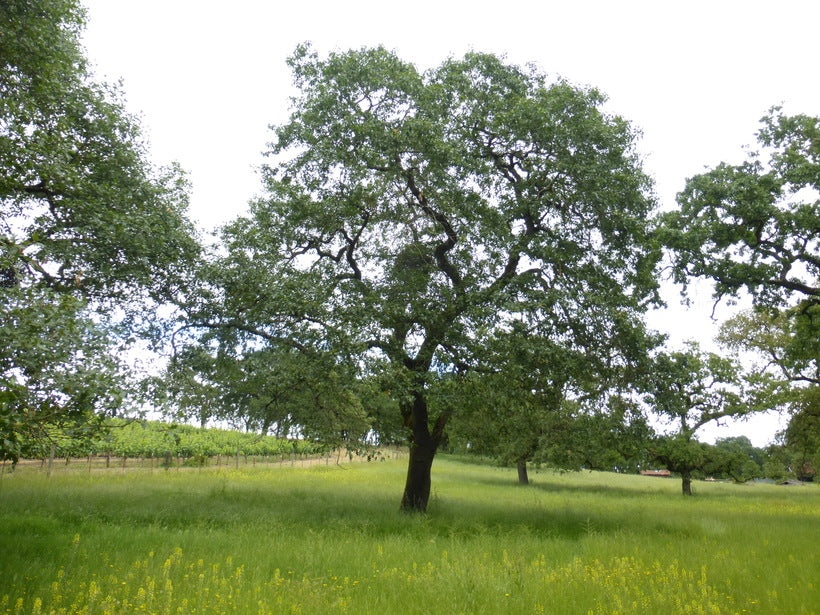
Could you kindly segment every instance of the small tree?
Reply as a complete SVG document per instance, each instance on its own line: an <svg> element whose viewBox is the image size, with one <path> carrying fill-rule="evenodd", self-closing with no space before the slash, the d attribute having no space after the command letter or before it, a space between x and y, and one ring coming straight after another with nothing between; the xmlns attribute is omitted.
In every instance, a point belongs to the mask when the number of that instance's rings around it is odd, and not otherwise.
<svg viewBox="0 0 820 615"><path fill-rule="evenodd" d="M566 469L626 467L634 449L641 422L640 415L615 389L626 388L628 378L634 379L635 364L643 360L646 344L654 342L638 323L628 336L614 336L601 342L591 340L587 347L574 349L519 326L513 326L511 331L496 336L481 359L481 369L460 381L461 391L448 433L459 445L517 467L520 484L528 483L527 464L532 461Z"/></svg>
<svg viewBox="0 0 820 615"><path fill-rule="evenodd" d="M528 463L535 459L545 438L556 437L558 433L565 433L570 413L565 403L566 383L554 380L539 379L536 372L524 373L520 366L507 364L501 372L474 374L448 383L451 393L458 397L453 402L453 417L448 428L448 440L461 450L493 458L505 465L516 466L519 484L529 484Z"/></svg>
<svg viewBox="0 0 820 615"><path fill-rule="evenodd" d="M707 462L704 469L706 474L717 476L727 476L739 484L764 475L763 464L763 451L754 447L749 439L744 436L738 436L718 439L714 446L710 448Z"/></svg>
<svg viewBox="0 0 820 615"><path fill-rule="evenodd" d="M654 374L648 380L648 401L659 417L668 421L674 429L672 433L657 440L651 447L652 454L672 471L680 473L682 480L682 491L684 495L692 495L691 488L692 472L702 466L706 459L706 451L695 439L696 432L707 423L726 417L742 416L751 410L743 402L739 392L740 378L740 368L735 362L712 353L702 353L694 342L690 342L684 351L658 354L655 358Z"/></svg>
<svg viewBox="0 0 820 615"><path fill-rule="evenodd" d="M722 324L718 340L721 344L733 351L751 353L757 361L754 370L762 389L770 395L776 393L785 403L791 398L799 398L803 389L820 386L820 366L817 361L820 356L820 305L810 305L805 302L789 310L756 309L742 311Z"/></svg>

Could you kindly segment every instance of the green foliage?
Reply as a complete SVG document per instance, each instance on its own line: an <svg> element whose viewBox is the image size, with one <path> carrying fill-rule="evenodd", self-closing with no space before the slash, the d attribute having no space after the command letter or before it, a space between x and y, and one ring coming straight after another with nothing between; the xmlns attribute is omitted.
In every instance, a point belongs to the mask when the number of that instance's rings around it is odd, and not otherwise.
<svg viewBox="0 0 820 615"><path fill-rule="evenodd" d="M426 507L430 465L444 433L448 412L432 412L426 390L440 373L474 369L496 330L504 331L513 319L528 319L547 338L561 338L580 348L617 335L620 321L633 322L655 297L657 250L648 220L655 205L634 149L634 132L624 120L602 113L603 95L562 82L551 83L535 70L518 67L490 54L470 53L424 73L381 47L333 53L323 60L307 46L300 46L289 60L299 90L289 122L277 127L264 174L265 195L251 204L250 213L224 228L225 255L216 260L209 276L214 300L189 307L189 326L233 328L239 345L267 344L330 349L337 358L384 366L411 443L412 457L407 489L414 507Z"/></svg>
<svg viewBox="0 0 820 615"><path fill-rule="evenodd" d="M90 455L110 455L129 458L160 458L168 456L173 458L202 459L219 456L270 456L317 454L331 449L327 443L304 439L296 440L216 428L201 428L183 424L117 419L109 419L100 423L94 435L84 439L75 438L73 433L58 430L56 426L51 426L55 444L54 457L84 457ZM44 447L41 437L22 438L21 447L23 456L30 458L44 458L51 454L51 447Z"/></svg>
<svg viewBox="0 0 820 615"><path fill-rule="evenodd" d="M740 381L740 369L738 364L731 359L700 351L696 343L690 342L685 351L658 354L655 358L655 368L647 384L647 400L661 419L669 423L673 430L668 434L657 438L650 448L651 454L672 471L681 473L684 494L691 495L690 484L692 471L702 468L708 456L707 447L695 440L695 434L699 428L708 423L726 417L738 417L753 411L744 401L739 391Z"/></svg>
<svg viewBox="0 0 820 615"><path fill-rule="evenodd" d="M809 403L820 383L817 360L820 355L820 288L816 285L820 275L820 228L818 210L820 203L820 118L803 115L787 116L775 107L762 119L762 127L756 136L763 152L751 151L746 162L736 166L722 163L713 169L689 179L684 190L678 195L679 210L661 215L659 238L671 252L674 278L685 285L694 276L714 281L716 299L728 295L738 296L744 289L752 296L758 310L740 314L722 327L721 341L730 348L755 352L765 362L747 378L748 404L755 409L791 407L792 411Z"/></svg>
<svg viewBox="0 0 820 615"><path fill-rule="evenodd" d="M281 436L295 436L320 439L328 446L345 446L354 448L362 444L371 427L371 419L363 402L373 398L366 383L357 381L354 373L327 354L301 352L294 349L269 347L232 354L234 348L223 345L214 353L202 346L189 346L173 357L163 378L157 381L153 396L163 399L167 412L198 418L203 425L208 417L244 423L245 427L264 433L272 431Z"/></svg>
<svg viewBox="0 0 820 615"><path fill-rule="evenodd" d="M578 390L585 358L539 336L523 335L519 332L495 337L482 359L483 371L444 380L438 387L447 386L452 417L448 431L451 445L475 454L494 457L503 464L525 463L533 460L545 440L567 430L571 412L566 401L571 390Z"/></svg>
<svg viewBox="0 0 820 615"><path fill-rule="evenodd" d="M678 196L680 210L662 215L661 239L672 252L675 280L685 284L690 277L703 277L714 280L716 296L734 295L745 288L759 305L777 307L794 305L798 301L804 300L816 306L820 297L817 281L820 276L818 210L820 183L820 118L801 115L785 116L775 107L762 120L763 126L757 136L764 153L752 152L745 163L735 166L722 163L712 170L689 179L685 189Z"/></svg>
<svg viewBox="0 0 820 615"><path fill-rule="evenodd" d="M399 410L399 403L392 393L389 383L377 377L373 376L358 380L357 392L370 423L371 431L368 435L374 438L376 443L381 445L394 444L401 444L406 442L406 428L402 422Z"/></svg>
<svg viewBox="0 0 820 615"><path fill-rule="evenodd" d="M687 439L691 438L698 429L707 423L728 416L740 416L750 411L743 401L738 388L740 381L740 367L733 359L701 351L696 343L689 342L686 350L660 353L654 359L654 370L648 381L648 400L661 418L675 422L678 432Z"/></svg>
<svg viewBox="0 0 820 615"><path fill-rule="evenodd" d="M785 116L775 107L762 120L762 127L757 136L764 153L752 152L744 164L737 166L722 164L708 172L690 179L679 197L680 210L664 215L661 236L672 252L676 279L682 283L692 276L714 279L716 296L737 295L744 287L754 298L758 309L741 313L723 326L720 341L731 349L756 353L761 362L747 380L750 405L758 409L785 409L798 414L814 403L820 383L820 290L816 284L820 275L820 216L820 118L802 115ZM796 434L799 419L789 433L795 441L813 441L811 430L803 435ZM802 446L809 458L817 453Z"/></svg>
<svg viewBox="0 0 820 615"><path fill-rule="evenodd" d="M100 298L123 298L136 288L149 289L153 297L163 299L179 289L184 267L197 250L190 223L182 215L187 205L186 186L177 168L156 173L147 162L137 123L126 114L115 89L92 81L79 41L83 15L76 0L9 0L0 7L0 211L0 268L14 271L24 284L41 283L64 292Z"/></svg>
<svg viewBox="0 0 820 615"><path fill-rule="evenodd" d="M79 440L91 437L99 426L99 416L128 408L125 369L109 352L111 341L104 331L83 313L81 300L46 289L14 286L3 290L4 316L0 327L0 457L15 460L24 452L24 441L38 440L46 449L55 438L63 438L69 433Z"/></svg>
<svg viewBox="0 0 820 615"><path fill-rule="evenodd" d="M795 417L802 431L792 430L796 438L771 445L767 449L767 454L764 468L766 476L778 481L784 481L789 479L809 482L815 480L820 460L818 453L817 430L816 424L809 426L803 424L803 417ZM817 423L815 418L811 423Z"/></svg>
<svg viewBox="0 0 820 615"><path fill-rule="evenodd" d="M820 465L820 431L817 427L820 403L820 305L805 302L797 307L781 311L760 310L743 312L726 322L721 329L720 342L731 348L755 353L758 360L754 370L746 378L750 406L763 410L775 409L789 412L791 419L783 439L783 451L778 456L781 460L773 463L770 473L779 477L784 473L802 478L812 477Z"/></svg>
<svg viewBox="0 0 820 615"><path fill-rule="evenodd" d="M625 373L645 347L636 343L619 348L616 340L608 340L606 348L590 345L585 352L564 347L561 343L517 330L509 334L498 336L482 358L483 370L469 376L450 380L453 414L448 429L448 442L451 449L492 457L505 465L532 462L565 469L603 469L636 470L643 455L645 441L651 431L638 408L616 392L617 387L626 387Z"/></svg>
<svg viewBox="0 0 820 615"><path fill-rule="evenodd" d="M752 479L765 476L763 465L764 461L764 452L754 447L747 437L743 436L718 439L713 447L709 447L707 460L702 469L705 474L716 478L728 477L738 483L743 483Z"/></svg>
<svg viewBox="0 0 820 615"><path fill-rule="evenodd" d="M397 513L393 494L406 470L396 461L298 469L278 467L169 472L111 473L64 472L50 477L23 472L3 477L0 509L0 610L25 613L58 611L98 615L108 612L282 613L300 609L305 613L400 613L434 615L460 613L577 613L655 615L662 613L812 613L820 599L814 563L820 532L820 491L816 486L792 487L704 483L697 505L674 497L672 481L594 472L568 473L538 472L535 487L522 493L506 470L456 462L444 456L436 461L435 515L409 517Z"/></svg>
<svg viewBox="0 0 820 615"><path fill-rule="evenodd" d="M814 386L804 392L783 436L786 453L790 459L789 466L793 474L802 480L812 480L820 467L820 387Z"/></svg>
<svg viewBox="0 0 820 615"><path fill-rule="evenodd" d="M793 392L799 396L795 387L820 384L820 367L817 362L820 355L820 305L801 304L797 307L782 311L760 310L748 310L740 312L722 325L718 342L732 350L755 353L760 364L755 370L761 374L768 372L775 382L780 382L786 389L793 388Z"/></svg>
<svg viewBox="0 0 820 615"><path fill-rule="evenodd" d="M551 467L574 469L600 470L635 473L649 465L648 447L654 433L638 405L629 399L614 395L610 395L596 403L602 403L600 408L578 407L565 423L562 429L551 433L543 439L535 459Z"/></svg>
<svg viewBox="0 0 820 615"><path fill-rule="evenodd" d="M650 452L654 458L672 472L691 477L692 472L703 468L708 458L709 446L691 438L687 438L679 433L669 435L657 437L650 447Z"/></svg>
<svg viewBox="0 0 820 615"><path fill-rule="evenodd" d="M108 353L122 352L132 330L114 332L110 324L115 318L125 325L157 326L151 307L175 297L186 288L186 269L199 250L192 226L184 216L188 189L179 169L155 170L148 162L138 123L125 113L118 90L92 80L79 40L84 15L76 0L11 0L0 3L0 297L6 316L0 329L0 453L13 458L18 455L20 438L38 435L47 441L49 429L72 430L79 435L93 427L98 413L122 410L126 384L117 361Z"/></svg>

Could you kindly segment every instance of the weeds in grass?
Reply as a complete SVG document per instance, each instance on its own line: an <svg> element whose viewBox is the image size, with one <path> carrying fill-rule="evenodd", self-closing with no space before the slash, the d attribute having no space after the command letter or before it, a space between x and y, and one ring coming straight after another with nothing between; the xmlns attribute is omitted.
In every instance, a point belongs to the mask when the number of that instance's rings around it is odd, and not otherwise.
<svg viewBox="0 0 820 615"><path fill-rule="evenodd" d="M436 469L438 499L431 515L410 517L398 514L396 498L404 470L399 464L278 471L193 473L145 478L10 480L0 502L0 547L6 555L0 563L0 613L30 614L209 613L513 613L623 614L642 613L767 613L812 614L820 600L816 546L820 537L820 489L787 490L704 485L702 496L685 500L661 480L598 474L537 475L535 488L522 490L501 470L439 460Z"/></svg>
<svg viewBox="0 0 820 615"><path fill-rule="evenodd" d="M127 568L90 573L80 581L60 568L45 595L13 598L9 593L0 598L0 611L7 613L98 614L147 613L167 615L185 613L372 613L395 607L403 599L413 595L419 603L405 606L408 613L436 612L471 613L487 612L580 613L698 613L795 612L778 610L775 592L769 592L761 599L737 597L728 586L713 582L705 565L697 569L686 569L677 560L648 562L634 556L613 558L606 561L576 557L570 563L557 566L543 555L529 561L504 551L499 561L484 554L477 558L455 558L444 550L438 560L404 566L382 566L378 556L371 561L371 574L355 577L328 570L326 575L314 576L276 569L267 579L254 578L228 554L222 562L211 562L187 557L180 547L160 558L153 551ZM84 570L90 562L78 562ZM768 610L758 608L765 600Z"/></svg>

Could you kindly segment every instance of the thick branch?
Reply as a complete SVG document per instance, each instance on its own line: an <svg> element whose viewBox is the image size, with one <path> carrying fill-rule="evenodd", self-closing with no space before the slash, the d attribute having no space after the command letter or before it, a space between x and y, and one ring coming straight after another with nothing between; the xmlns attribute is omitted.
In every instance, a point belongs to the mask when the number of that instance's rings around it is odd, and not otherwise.
<svg viewBox="0 0 820 615"><path fill-rule="evenodd" d="M60 195L54 191L47 189L45 180L41 180L38 184L23 187L24 192L33 196L45 199L49 206L49 210L52 215L57 215L57 204L56 200Z"/></svg>
<svg viewBox="0 0 820 615"><path fill-rule="evenodd" d="M175 354L176 353L175 336L185 330L202 328L209 329L218 329L242 331L274 343L287 345L302 352L308 352L310 348L291 338L277 335L273 335L255 327L235 322L220 323L206 322L200 322L184 325L176 330L171 337L171 344Z"/></svg>
<svg viewBox="0 0 820 615"><path fill-rule="evenodd" d="M773 279L762 281L763 284L778 286L789 290L793 290L810 296L811 297L820 297L820 288L811 286L803 283L791 280Z"/></svg>
<svg viewBox="0 0 820 615"><path fill-rule="evenodd" d="M434 257L439 268L450 280L455 288L461 287L463 281L460 274L447 257L447 253L457 244L458 236L447 218L440 212L434 209L424 195L422 190L418 188L412 169L404 172L409 189L418 203L420 208L434 220L444 229L447 239L436 246L434 252Z"/></svg>

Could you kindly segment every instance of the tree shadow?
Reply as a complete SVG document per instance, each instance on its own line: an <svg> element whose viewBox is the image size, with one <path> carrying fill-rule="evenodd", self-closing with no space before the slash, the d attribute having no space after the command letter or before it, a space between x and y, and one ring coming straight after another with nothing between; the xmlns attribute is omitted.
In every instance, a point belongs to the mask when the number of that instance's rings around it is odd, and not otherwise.
<svg viewBox="0 0 820 615"><path fill-rule="evenodd" d="M515 469L511 468L508 475L498 473L494 474L480 473L471 474L470 479L477 483L494 487L511 488L518 488L523 491L530 490L552 493L568 493L605 495L613 497L653 496L660 495L670 495L674 492L669 487L673 486L679 490L674 494L679 494L680 479L674 478L657 478L652 480L663 481L663 486L658 483L650 483L640 486L627 487L597 483L581 483L570 484L563 480L550 480L550 474L530 471L530 483L526 485L518 484ZM563 476L582 475L585 471L568 471ZM614 476L628 476L615 474Z"/></svg>

